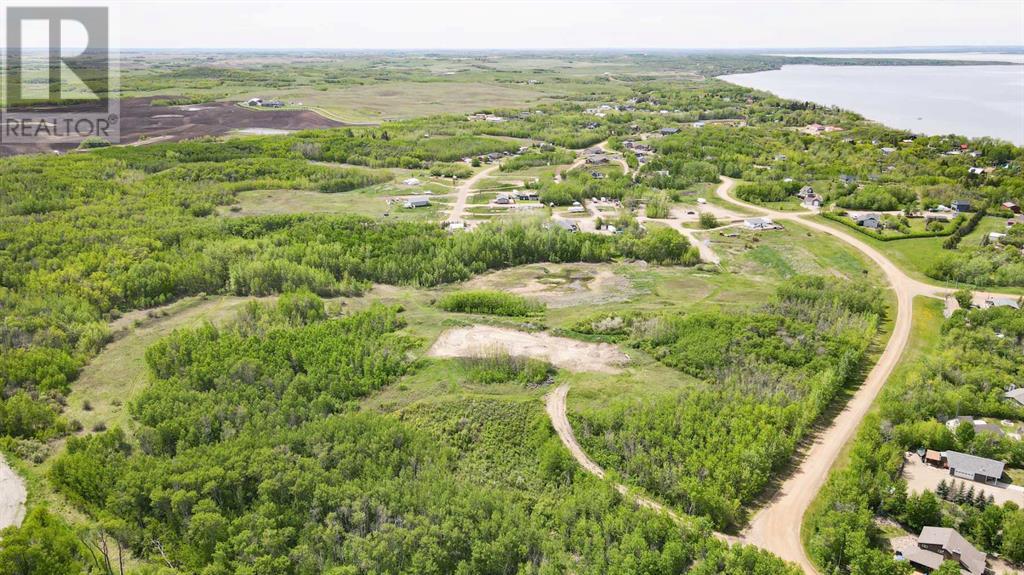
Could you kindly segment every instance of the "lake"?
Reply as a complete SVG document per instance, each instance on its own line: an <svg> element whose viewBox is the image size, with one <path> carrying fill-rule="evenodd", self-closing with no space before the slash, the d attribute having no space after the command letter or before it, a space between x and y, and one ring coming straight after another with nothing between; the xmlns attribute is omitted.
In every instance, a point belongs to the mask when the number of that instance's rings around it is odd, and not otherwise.
<svg viewBox="0 0 1024 575"><path fill-rule="evenodd" d="M838 106L890 126L930 135L955 133L972 137L991 136L1024 145L1024 66L849 66L787 65L779 70L721 76L720 79L747 87L768 91L785 98ZM947 59L957 55L946 54Z"/></svg>

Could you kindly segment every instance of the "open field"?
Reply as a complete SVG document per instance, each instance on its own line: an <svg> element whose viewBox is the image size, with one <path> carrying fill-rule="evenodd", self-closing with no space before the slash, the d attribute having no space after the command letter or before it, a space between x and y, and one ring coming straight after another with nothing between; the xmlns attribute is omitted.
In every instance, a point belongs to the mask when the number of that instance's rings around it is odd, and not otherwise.
<svg viewBox="0 0 1024 575"><path fill-rule="evenodd" d="M142 145L148 142L176 141L207 136L221 136L244 130L254 131L287 132L306 129L338 127L344 124L307 110L288 110L266 111L248 109L230 102L207 102L200 104L176 106L156 106L152 104L154 98L131 98L120 101L120 144ZM63 143L58 139L35 145L0 145L0 155L35 153L53 150L67 151L75 148L77 144ZM69 113L68 107L64 106L61 113Z"/></svg>

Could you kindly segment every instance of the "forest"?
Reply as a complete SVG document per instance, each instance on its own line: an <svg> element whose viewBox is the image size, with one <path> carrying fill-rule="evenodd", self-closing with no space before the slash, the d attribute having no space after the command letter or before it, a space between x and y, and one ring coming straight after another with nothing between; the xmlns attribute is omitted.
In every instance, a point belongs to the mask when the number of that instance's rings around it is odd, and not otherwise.
<svg viewBox="0 0 1024 575"><path fill-rule="evenodd" d="M682 315L613 317L597 316L576 327L584 333L613 336L653 355L661 362L698 378L705 383L671 397L637 401L609 401L606 408L572 415L574 430L589 454L608 468L617 469L627 481L671 502L686 513L708 517L718 529L734 529L744 522L747 506L759 495L775 472L786 463L809 428L841 391L856 380L884 312L879 290L862 283L845 283L817 277L797 278L780 287L772 302L744 313L704 310Z"/></svg>

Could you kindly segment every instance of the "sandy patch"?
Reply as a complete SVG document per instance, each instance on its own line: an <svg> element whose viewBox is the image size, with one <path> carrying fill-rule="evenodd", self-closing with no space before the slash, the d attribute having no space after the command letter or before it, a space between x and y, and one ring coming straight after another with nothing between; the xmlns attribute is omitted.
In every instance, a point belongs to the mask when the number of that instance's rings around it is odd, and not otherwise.
<svg viewBox="0 0 1024 575"><path fill-rule="evenodd" d="M638 293L628 278L615 273L606 266L595 264L538 264L504 270L484 275L470 281L465 285L469 289L497 289L532 298L545 303L548 307L556 308L628 301Z"/></svg>
<svg viewBox="0 0 1024 575"><path fill-rule="evenodd" d="M547 361L556 367L573 371L615 373L620 372L620 366L629 361L629 357L616 346L609 344L583 342L572 339L552 336L545 333L533 333L482 325L457 328L443 332L427 353L434 357L472 357L500 351L516 356L526 356Z"/></svg>

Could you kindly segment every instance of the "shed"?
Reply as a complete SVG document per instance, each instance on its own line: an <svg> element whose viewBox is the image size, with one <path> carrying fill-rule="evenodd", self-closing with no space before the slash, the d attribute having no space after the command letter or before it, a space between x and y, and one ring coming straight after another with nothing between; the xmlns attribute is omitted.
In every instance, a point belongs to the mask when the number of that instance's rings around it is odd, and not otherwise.
<svg viewBox="0 0 1024 575"><path fill-rule="evenodd" d="M969 201L965 200L956 200L952 202L952 209L957 212L966 212L971 211L971 205Z"/></svg>
<svg viewBox="0 0 1024 575"><path fill-rule="evenodd" d="M421 197L413 197L407 200L404 205L405 208L410 208L426 207L430 205L430 202L428 198L420 196Z"/></svg>

